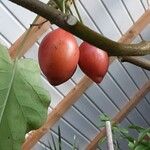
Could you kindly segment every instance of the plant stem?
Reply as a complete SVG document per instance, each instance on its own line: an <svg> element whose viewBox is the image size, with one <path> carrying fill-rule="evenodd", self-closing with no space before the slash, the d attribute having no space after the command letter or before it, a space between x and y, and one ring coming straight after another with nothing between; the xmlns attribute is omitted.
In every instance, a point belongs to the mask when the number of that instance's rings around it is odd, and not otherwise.
<svg viewBox="0 0 150 150"><path fill-rule="evenodd" d="M81 23L83 23L81 16L75 2L75 0L72 0L74 7L78 16Z"/></svg>
<svg viewBox="0 0 150 150"><path fill-rule="evenodd" d="M62 11L65 15L66 11L66 3L65 5L66 1L67 0L64 0L62 1L62 5L63 11Z"/></svg>
<svg viewBox="0 0 150 150"><path fill-rule="evenodd" d="M1 124L1 120L2 122L3 115L5 111L6 106L9 98L13 83L15 76L17 66L18 58L16 58L13 65L12 75L10 80L8 89L6 95L4 102L4 104L2 104L2 107L0 115L0 126Z"/></svg>
<svg viewBox="0 0 150 150"><path fill-rule="evenodd" d="M146 59L139 57L120 57L122 58L118 58L123 62L129 62L135 65L143 68L147 70L150 70L150 61L147 59Z"/></svg>

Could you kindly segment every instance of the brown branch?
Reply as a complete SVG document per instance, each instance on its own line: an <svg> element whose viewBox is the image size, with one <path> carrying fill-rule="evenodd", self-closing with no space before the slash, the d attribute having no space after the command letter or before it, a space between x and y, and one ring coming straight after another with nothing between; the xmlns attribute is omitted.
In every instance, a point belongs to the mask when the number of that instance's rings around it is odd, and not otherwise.
<svg viewBox="0 0 150 150"><path fill-rule="evenodd" d="M106 51L111 55L114 56L138 56L145 55L150 53L150 42L144 42L137 44L126 44L118 43L107 38L97 33L81 23L75 17L71 15L66 15L61 12L58 10L41 2L37 0L9 0L17 4L34 12L45 18L51 22L55 23L55 24L64 29L72 33L78 37L97 47Z"/></svg>
<svg viewBox="0 0 150 150"><path fill-rule="evenodd" d="M128 62L140 67L141 67L147 70L150 70L150 61L147 59L145 59L141 57L121 57L123 58L118 58L123 62Z"/></svg>

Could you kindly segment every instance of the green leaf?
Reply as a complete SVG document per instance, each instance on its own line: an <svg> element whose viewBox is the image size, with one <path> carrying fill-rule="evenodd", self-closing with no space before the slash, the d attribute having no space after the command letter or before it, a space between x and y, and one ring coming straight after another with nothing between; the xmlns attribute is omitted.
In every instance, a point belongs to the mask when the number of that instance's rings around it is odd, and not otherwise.
<svg viewBox="0 0 150 150"><path fill-rule="evenodd" d="M100 117L100 119L102 122L111 121L111 118L106 114L102 114Z"/></svg>
<svg viewBox="0 0 150 150"><path fill-rule="evenodd" d="M146 136L150 137L150 132L146 134L148 135Z"/></svg>
<svg viewBox="0 0 150 150"><path fill-rule="evenodd" d="M133 142L129 142L128 145L129 149L132 150L134 149L134 143Z"/></svg>
<svg viewBox="0 0 150 150"><path fill-rule="evenodd" d="M138 141L140 141L147 135L148 135L149 132L150 134L150 128L148 128L146 129L139 134Z"/></svg>
<svg viewBox="0 0 150 150"><path fill-rule="evenodd" d="M128 140L130 142L134 142L136 140L134 138L127 134L123 134L124 139Z"/></svg>
<svg viewBox="0 0 150 150"><path fill-rule="evenodd" d="M99 142L99 144L103 144L106 140L106 137L102 138Z"/></svg>
<svg viewBox="0 0 150 150"><path fill-rule="evenodd" d="M136 146L135 150L149 150L150 147L144 146L146 145L138 144L140 145Z"/></svg>
<svg viewBox="0 0 150 150"><path fill-rule="evenodd" d="M115 131L113 132L119 132L123 134L128 134L129 133L127 129L121 127L115 126L114 126L111 128Z"/></svg>
<svg viewBox="0 0 150 150"><path fill-rule="evenodd" d="M128 128L137 130L139 132L143 131L145 129L141 127L136 125L131 125L129 126L128 127Z"/></svg>
<svg viewBox="0 0 150 150"><path fill-rule="evenodd" d="M140 144L144 145L150 149L150 144L149 140L147 140L143 139L140 143Z"/></svg>
<svg viewBox="0 0 150 150"><path fill-rule="evenodd" d="M129 132L127 129L123 128L119 128L119 131L124 134L128 134Z"/></svg>
<svg viewBox="0 0 150 150"><path fill-rule="evenodd" d="M26 133L32 130L40 127L45 120L47 115L47 109L50 102L48 94L42 87L41 85L40 70L38 64L34 61L30 59L25 59L17 60L13 62L10 57L6 48L0 45L0 150L20 150Z"/></svg>

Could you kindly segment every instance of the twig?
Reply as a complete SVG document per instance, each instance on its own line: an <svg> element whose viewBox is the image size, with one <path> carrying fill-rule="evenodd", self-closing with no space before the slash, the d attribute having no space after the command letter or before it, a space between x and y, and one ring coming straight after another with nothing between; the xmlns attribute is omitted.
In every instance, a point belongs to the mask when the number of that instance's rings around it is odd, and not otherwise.
<svg viewBox="0 0 150 150"><path fill-rule="evenodd" d="M78 9L76 4L75 1L76 0L72 0L74 7L78 16L81 23L83 23L81 16Z"/></svg>
<svg viewBox="0 0 150 150"><path fill-rule="evenodd" d="M150 61L147 59L140 57L122 57L118 59L122 62L128 62L133 64L139 67L142 67L143 69L150 70Z"/></svg>
<svg viewBox="0 0 150 150"><path fill-rule="evenodd" d="M38 24L34 23L30 24L30 27L37 26L39 27L37 28L41 28L41 26L45 23L49 21L47 20L44 21Z"/></svg>

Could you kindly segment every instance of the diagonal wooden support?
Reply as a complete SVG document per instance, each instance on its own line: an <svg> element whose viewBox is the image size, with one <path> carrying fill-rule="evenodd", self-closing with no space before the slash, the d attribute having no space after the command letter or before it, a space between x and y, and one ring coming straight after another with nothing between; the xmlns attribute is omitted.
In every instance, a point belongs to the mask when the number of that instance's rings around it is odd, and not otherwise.
<svg viewBox="0 0 150 150"><path fill-rule="evenodd" d="M40 128L39 129L34 131L28 139L27 137L27 139L23 145L22 149L24 150L28 150L32 148L43 135L48 132L49 128L51 128L56 122L57 121L61 118L62 114L64 114L72 105L82 94L92 83L92 82L89 78L85 76L80 82L80 83L75 86L68 94L53 110L48 116L46 123Z"/></svg>
<svg viewBox="0 0 150 150"><path fill-rule="evenodd" d="M120 123L129 113L142 99L150 90L150 79L148 82L144 84L144 85L135 95L118 113L113 117L112 121L112 125ZM91 142L87 147L86 150L95 150L97 146L98 142L106 136L106 129L104 129L106 128L102 129L102 131L100 131L97 135Z"/></svg>
<svg viewBox="0 0 150 150"><path fill-rule="evenodd" d="M29 49L30 48L31 48L34 43L40 38L42 34L46 32L49 28L50 26L50 22L47 22L45 23L41 26L40 27L36 26L33 26L29 34L28 35L27 39L24 44L23 46L19 57L23 56ZM15 42L9 49L9 52L12 59L13 57L13 60L16 56L16 50L22 42L22 40L23 40L26 33L25 31ZM41 17L38 17L37 21L34 23L39 24L45 21L45 19Z"/></svg>
<svg viewBox="0 0 150 150"><path fill-rule="evenodd" d="M24 142L23 147L24 150L28 150L32 148L39 139L55 124L68 109L73 105L87 88L92 85L93 82L86 76L84 76L81 80L65 97L56 107L48 116L48 118L44 125L33 133L31 137ZM149 10L145 12L140 18L127 32L119 41L119 42L126 43L131 43L134 38L144 29L144 27L150 23L150 12ZM112 63L112 62L117 58L113 57L110 62Z"/></svg>

